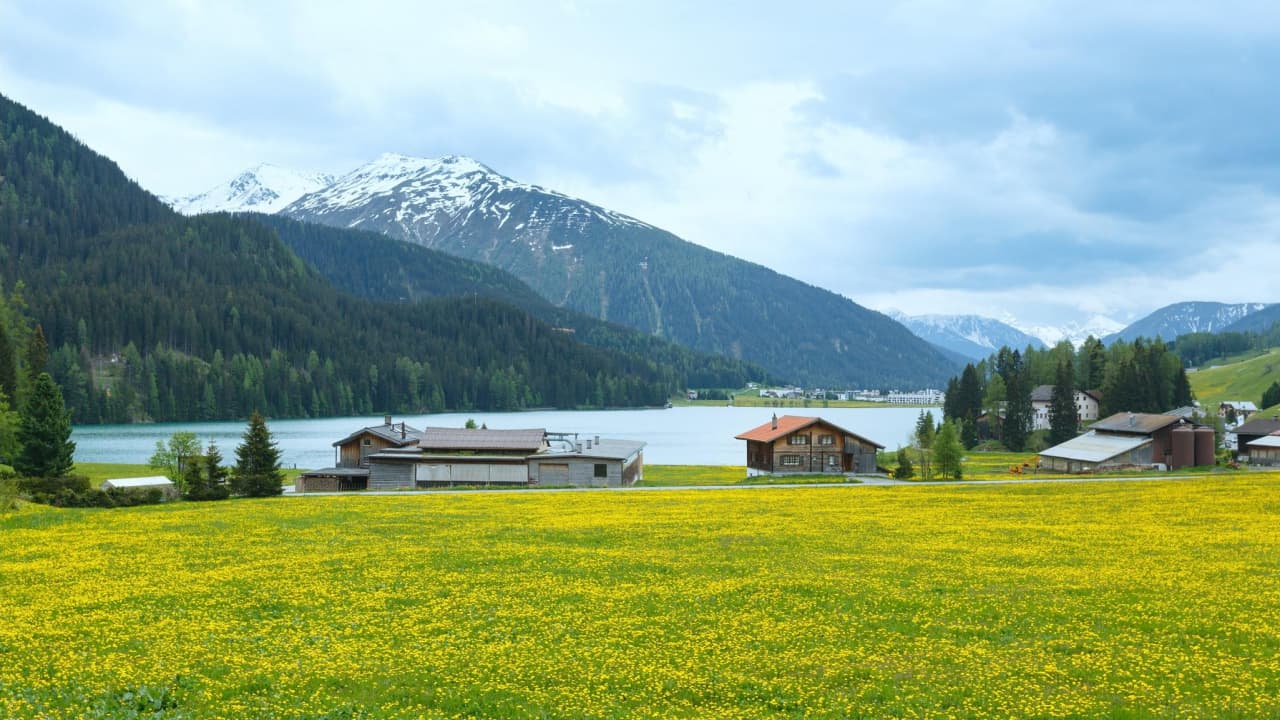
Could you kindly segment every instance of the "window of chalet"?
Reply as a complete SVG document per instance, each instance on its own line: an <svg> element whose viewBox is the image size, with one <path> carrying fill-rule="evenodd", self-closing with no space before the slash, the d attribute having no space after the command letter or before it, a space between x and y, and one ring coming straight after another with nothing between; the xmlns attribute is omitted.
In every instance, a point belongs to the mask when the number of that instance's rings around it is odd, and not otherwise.
<svg viewBox="0 0 1280 720"><path fill-rule="evenodd" d="M367 447L372 445L372 441L371 438L365 437L362 441L362 445Z"/></svg>
<svg viewBox="0 0 1280 720"><path fill-rule="evenodd" d="M802 456L798 455L784 455L780 457L782 466L799 466L802 462Z"/></svg>
<svg viewBox="0 0 1280 720"><path fill-rule="evenodd" d="M827 458L827 465L830 467L838 467L839 463L839 458L834 455L828 455Z"/></svg>
<svg viewBox="0 0 1280 720"><path fill-rule="evenodd" d="M822 434L818 436L818 445L823 445L827 446L834 445L834 436L830 434Z"/></svg>
<svg viewBox="0 0 1280 720"><path fill-rule="evenodd" d="M788 438L788 445L809 445L809 435L797 434L797 435L793 435Z"/></svg>
<svg viewBox="0 0 1280 720"><path fill-rule="evenodd" d="M606 478L608 474L607 469L607 464L596 463L598 464L594 464L594 478Z"/></svg>

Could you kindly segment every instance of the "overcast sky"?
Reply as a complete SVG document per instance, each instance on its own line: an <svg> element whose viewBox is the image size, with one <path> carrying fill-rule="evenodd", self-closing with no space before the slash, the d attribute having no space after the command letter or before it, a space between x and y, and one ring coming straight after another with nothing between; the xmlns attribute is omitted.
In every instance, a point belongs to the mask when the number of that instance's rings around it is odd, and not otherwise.
<svg viewBox="0 0 1280 720"><path fill-rule="evenodd" d="M200 192L260 162L340 174L386 151L425 156L468 154L513 179L544 185L638 217L700 244L764 264L879 309L1014 317L1024 325L1062 324L1102 314L1123 322L1182 299L1280 302L1280 2L869 2L721 4L694 2L317 2L0 0L0 91L57 121L159 195Z"/></svg>

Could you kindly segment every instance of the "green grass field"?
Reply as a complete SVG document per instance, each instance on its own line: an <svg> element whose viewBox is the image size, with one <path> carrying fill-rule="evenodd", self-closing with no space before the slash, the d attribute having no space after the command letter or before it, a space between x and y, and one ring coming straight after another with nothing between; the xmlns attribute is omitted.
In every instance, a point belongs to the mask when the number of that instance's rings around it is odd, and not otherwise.
<svg viewBox="0 0 1280 720"><path fill-rule="evenodd" d="M1280 478L1259 474L1177 482L770 489L729 492L539 493L277 498L108 510L56 510L32 505L0 518L0 718L1009 718L1259 718L1280 716Z"/></svg>
<svg viewBox="0 0 1280 720"><path fill-rule="evenodd" d="M1207 408L1215 408L1221 402L1227 400L1248 400L1258 404L1264 390L1280 378L1280 347L1261 355L1189 373L1188 379L1197 399Z"/></svg>

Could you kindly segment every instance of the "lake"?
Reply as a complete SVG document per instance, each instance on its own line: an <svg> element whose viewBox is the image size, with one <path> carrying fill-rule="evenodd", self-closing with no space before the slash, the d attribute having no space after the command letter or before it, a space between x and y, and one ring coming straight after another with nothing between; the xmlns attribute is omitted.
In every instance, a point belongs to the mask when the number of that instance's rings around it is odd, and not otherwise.
<svg viewBox="0 0 1280 720"><path fill-rule="evenodd" d="M737 407L678 407L666 409L591 411L541 411L498 413L460 413L396 416L394 422L406 421L411 427L462 427L469 418L494 429L543 428L549 431L644 441L645 463L669 465L745 465L745 444L733 436L769 421L774 409ZM145 463L154 450L155 443L178 431L194 431L203 445L215 440L230 465L247 424L243 422L201 422L187 423L80 426L73 428L77 462ZM363 427L382 424L383 416L268 421L269 428L281 451L284 467L317 468L334 466L335 455L332 443ZM778 408L778 414L818 416L894 450L907 442L919 414L920 408L887 407L879 408ZM931 409L936 421L940 416L940 408Z"/></svg>

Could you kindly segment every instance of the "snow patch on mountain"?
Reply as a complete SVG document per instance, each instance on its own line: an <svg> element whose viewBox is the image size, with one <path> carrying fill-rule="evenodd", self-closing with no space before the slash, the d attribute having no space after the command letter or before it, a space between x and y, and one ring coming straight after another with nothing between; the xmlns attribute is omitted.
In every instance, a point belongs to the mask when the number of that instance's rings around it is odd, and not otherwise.
<svg viewBox="0 0 1280 720"><path fill-rule="evenodd" d="M909 316L897 311L888 311L888 315L904 325L916 335L927 341L975 360L985 358L1002 347L1024 349L1029 345L1043 348L1043 343L1037 338L1029 335L1004 322L976 315L949 315L933 314Z"/></svg>
<svg viewBox="0 0 1280 720"><path fill-rule="evenodd" d="M424 242L422 227L431 227L443 232L478 216L494 217L498 229L506 225L517 202L532 194L544 200L563 201L546 208L541 215L535 207L523 223L515 228L527 233L556 222L572 227L579 227L598 220L611 224L651 227L640 221L538 186L517 182L468 157L455 155L427 159L385 152L376 159L282 208L283 213L291 216L342 215L347 226L356 227L377 220L393 222Z"/></svg>
<svg viewBox="0 0 1280 720"><path fill-rule="evenodd" d="M160 198L179 212L186 215L216 212L251 212L274 213L303 196L327 186L333 182L333 177L325 174L295 171L268 164L261 164L224 183L199 194L180 198Z"/></svg>
<svg viewBox="0 0 1280 720"><path fill-rule="evenodd" d="M1246 303L1228 304L1215 302L1189 301L1172 304L1161 308L1120 330L1114 336L1104 339L1108 342L1114 339L1134 340L1139 337L1152 338L1159 337L1166 341L1171 341L1182 335L1190 333L1212 333L1219 332L1236 322L1266 307L1266 303Z"/></svg>
<svg viewBox="0 0 1280 720"><path fill-rule="evenodd" d="M1104 315L1096 314L1082 322L1070 322L1064 325L1022 325L1010 316L1006 316L1006 322L1018 329L1041 340L1048 346L1052 346L1065 339L1071 342L1077 348L1090 336L1100 339L1111 335L1126 327L1121 323Z"/></svg>

